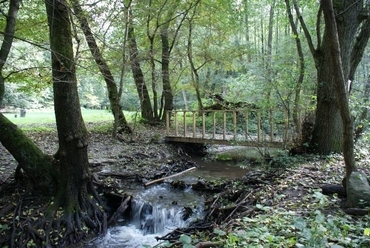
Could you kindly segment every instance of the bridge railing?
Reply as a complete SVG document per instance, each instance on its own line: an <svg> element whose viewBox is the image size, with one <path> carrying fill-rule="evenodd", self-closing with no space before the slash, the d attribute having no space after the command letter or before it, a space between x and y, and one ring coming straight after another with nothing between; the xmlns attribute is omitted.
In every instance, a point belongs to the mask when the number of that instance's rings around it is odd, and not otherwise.
<svg viewBox="0 0 370 248"><path fill-rule="evenodd" d="M242 109L238 110L204 110L198 111L180 110L166 111L166 139L172 141L202 143L215 143L224 144L229 143L259 146L284 146L292 141L295 135L293 129L287 110L275 109L266 110L256 109Z"/></svg>

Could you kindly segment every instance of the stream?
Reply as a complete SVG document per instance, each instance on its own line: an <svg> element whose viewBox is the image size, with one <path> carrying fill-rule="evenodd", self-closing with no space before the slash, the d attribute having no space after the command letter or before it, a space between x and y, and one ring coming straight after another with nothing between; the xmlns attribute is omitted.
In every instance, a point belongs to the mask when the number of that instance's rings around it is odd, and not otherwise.
<svg viewBox="0 0 370 248"><path fill-rule="evenodd" d="M203 217L204 201L203 197L190 189L181 190L173 189L167 184L162 184L153 186L134 195L131 205L131 214L129 218L121 220L121 224L108 229L107 235L92 241L83 247L102 248L106 248L143 247L143 245L153 246L157 244L155 237L162 236L179 227L186 227L190 222Z"/></svg>
<svg viewBox="0 0 370 248"><path fill-rule="evenodd" d="M120 224L114 227L109 228L107 234L103 237L97 238L82 246L85 248L125 248L151 247L160 243L154 238L163 236L175 229L188 226L189 223L204 216L204 197L190 188L184 190L172 189L168 183L163 183L158 185L152 186L134 193L131 205L131 216L120 219ZM200 158L192 158L198 163L198 168L195 170L177 177L175 179L191 183L202 178L209 180L222 178L227 179L233 179L241 177L252 168L242 168L237 164L233 162L219 161L205 161Z"/></svg>

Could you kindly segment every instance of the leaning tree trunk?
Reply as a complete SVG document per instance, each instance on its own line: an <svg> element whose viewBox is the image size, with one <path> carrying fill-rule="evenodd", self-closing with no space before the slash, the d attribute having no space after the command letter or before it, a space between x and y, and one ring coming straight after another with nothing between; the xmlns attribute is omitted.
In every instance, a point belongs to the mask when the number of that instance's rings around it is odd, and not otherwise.
<svg viewBox="0 0 370 248"><path fill-rule="evenodd" d="M134 28L132 27L132 23L130 23L128 29L129 48L131 67L136 87L140 102L142 117L150 122L155 121L155 120L148 90L147 89L142 70L140 65L138 53L139 53L137 46L136 39L134 32Z"/></svg>
<svg viewBox="0 0 370 248"><path fill-rule="evenodd" d="M79 3L79 1L75 0L73 6L74 11L77 18L80 24L82 30L84 34L91 53L99 69L105 80L108 91L108 96L113 116L118 123L120 130L126 133L133 133L130 127L128 124L123 112L122 107L120 104L120 100L121 96L119 95L115 81L113 75L97 44L86 17L86 13L84 13Z"/></svg>
<svg viewBox="0 0 370 248"><path fill-rule="evenodd" d="M305 74L305 61L304 54L301 42L301 39L298 33L297 26L294 21L289 0L285 0L288 17L291 28L294 35L294 39L295 39L297 51L299 62L299 74L296 85L295 85L294 89L295 93L294 100L293 115L292 113L293 118L293 122L296 130L297 135L301 140L302 136L302 129L300 119L300 108L301 110L300 103L301 89L302 87Z"/></svg>
<svg viewBox="0 0 370 248"><path fill-rule="evenodd" d="M52 156L45 155L17 126L7 119L4 115L0 113L0 142L12 155L18 163L18 167L23 170L27 180L27 186L30 190L46 195L51 195L55 192L56 186L55 182L52 177L53 173L53 160Z"/></svg>
<svg viewBox="0 0 370 248"><path fill-rule="evenodd" d="M200 83L198 71L199 68L197 69L194 64L193 57L193 52L192 47L193 49L192 42L193 24L193 20L195 12L195 9L193 13L193 14L189 19L188 37L187 46L187 54L191 72L192 84L194 87L196 93L196 97L198 104L198 109L199 111L204 109L202 101L199 87Z"/></svg>

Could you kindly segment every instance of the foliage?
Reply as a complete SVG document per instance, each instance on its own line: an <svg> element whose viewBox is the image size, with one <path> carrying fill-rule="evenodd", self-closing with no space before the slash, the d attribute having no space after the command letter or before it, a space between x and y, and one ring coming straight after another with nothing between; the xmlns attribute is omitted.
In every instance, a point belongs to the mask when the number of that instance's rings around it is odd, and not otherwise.
<svg viewBox="0 0 370 248"><path fill-rule="evenodd" d="M261 205L256 206L262 213L253 218L245 217L241 219L237 220L240 226L236 229L229 233L221 231L216 232L220 239L224 241L224 247L319 247L329 247L335 244L344 247L367 247L370 243L370 238L363 232L367 230L370 219L368 216L360 218L355 218L344 214L326 215L317 210L303 217L300 215L299 211L287 211L283 209L275 209ZM319 196L321 198L326 196Z"/></svg>

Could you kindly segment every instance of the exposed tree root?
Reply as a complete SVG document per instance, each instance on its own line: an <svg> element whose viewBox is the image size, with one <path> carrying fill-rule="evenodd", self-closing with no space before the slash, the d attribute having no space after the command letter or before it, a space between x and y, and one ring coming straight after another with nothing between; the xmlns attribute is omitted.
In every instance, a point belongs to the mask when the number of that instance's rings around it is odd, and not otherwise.
<svg viewBox="0 0 370 248"><path fill-rule="evenodd" d="M14 211L10 247L61 247L79 242L91 235L106 234L107 230L107 213L108 209L95 191L91 183L88 189L89 194L80 194L79 199L73 204L70 202L66 204L58 200L40 206L32 202L27 203L22 196Z"/></svg>

